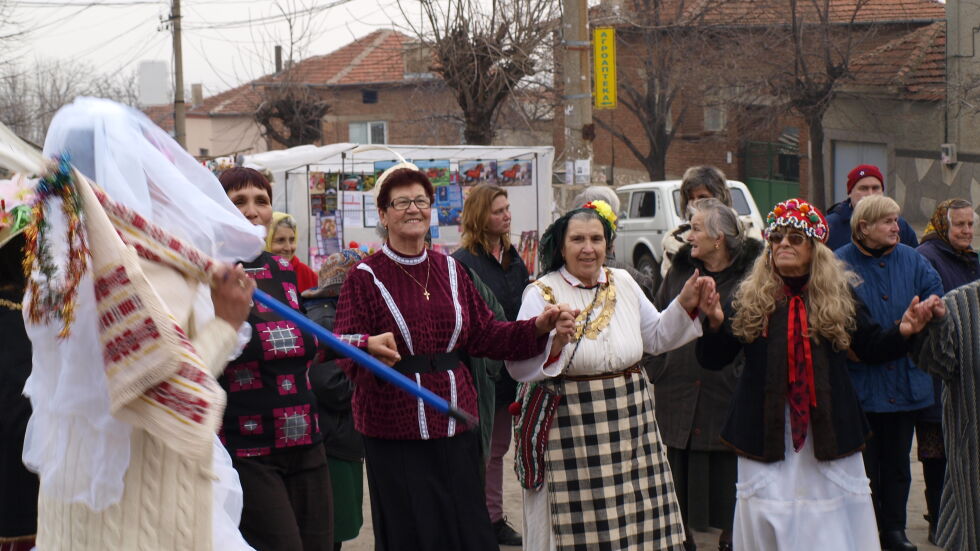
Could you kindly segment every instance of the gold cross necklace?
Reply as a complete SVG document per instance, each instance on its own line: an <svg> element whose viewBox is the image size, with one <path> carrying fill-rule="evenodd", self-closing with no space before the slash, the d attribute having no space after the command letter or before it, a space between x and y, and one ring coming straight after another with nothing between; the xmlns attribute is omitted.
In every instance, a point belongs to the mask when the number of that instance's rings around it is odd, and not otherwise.
<svg viewBox="0 0 980 551"><path fill-rule="evenodd" d="M427 271L425 286L421 283L404 268L399 262L395 261L395 264L407 275L421 288L423 289L423 295L428 302L430 299L430 294L427 289L427 287L429 280L430 270L431 266L429 258L426 259Z"/></svg>

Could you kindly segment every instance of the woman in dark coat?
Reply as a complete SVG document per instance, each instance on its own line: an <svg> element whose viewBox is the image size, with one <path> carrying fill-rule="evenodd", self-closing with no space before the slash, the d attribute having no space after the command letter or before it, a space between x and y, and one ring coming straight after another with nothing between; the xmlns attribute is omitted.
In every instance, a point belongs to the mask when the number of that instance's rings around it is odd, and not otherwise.
<svg viewBox="0 0 980 551"><path fill-rule="evenodd" d="M673 475L678 500L687 528L706 532L709 526L720 529L719 551L732 549L732 523L735 504L736 456L721 442L720 433L741 367L741 357L716 373L702 370L696 359L694 342L654 358L649 373L654 386L657 417ZM762 242L746 236L734 211L716 199L702 199L693 203L691 228L686 237L688 243L677 251L670 269L654 300L654 305L661 311L679 294L688 278L696 271L713 278L722 302L726 301L762 250ZM688 537L688 548L693 549L693 538Z"/></svg>
<svg viewBox="0 0 980 551"><path fill-rule="evenodd" d="M3 444L0 454L0 549L15 551L27 551L34 546L37 524L37 507L39 484L37 476L26 468L21 459L26 428L32 411L29 399L22 394L25 383L31 372L32 360L31 343L25 330L21 307L26 282L22 267L24 240L23 232L27 224L29 207L19 206L8 212L0 209L0 347L3 351L3 360L0 366L0 440Z"/></svg>

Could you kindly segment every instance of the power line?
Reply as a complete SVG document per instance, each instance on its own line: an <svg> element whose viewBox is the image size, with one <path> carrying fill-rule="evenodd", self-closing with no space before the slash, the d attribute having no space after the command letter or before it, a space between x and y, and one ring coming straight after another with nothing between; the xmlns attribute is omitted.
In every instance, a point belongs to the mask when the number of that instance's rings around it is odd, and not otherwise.
<svg viewBox="0 0 980 551"><path fill-rule="evenodd" d="M352 0L336 0L326 4L303 9L295 10L291 12L243 20L226 22L197 25L188 25L183 28L189 30L218 29L227 29L247 27L277 22L281 20L287 20L292 17L298 16L311 15L349 2Z"/></svg>
<svg viewBox="0 0 980 551"><path fill-rule="evenodd" d="M97 1L81 3L77 2L60 1L48 2L40 0L8 0L7 5L17 8L54 8L77 7L91 8L92 7L129 7L135 5L163 5L163 2L159 0L140 0L108 2L104 1Z"/></svg>

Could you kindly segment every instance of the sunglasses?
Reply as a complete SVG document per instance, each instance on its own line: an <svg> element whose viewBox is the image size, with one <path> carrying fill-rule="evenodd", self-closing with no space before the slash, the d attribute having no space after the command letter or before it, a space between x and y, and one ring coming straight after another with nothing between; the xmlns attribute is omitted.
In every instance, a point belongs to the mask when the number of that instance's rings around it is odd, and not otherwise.
<svg viewBox="0 0 980 551"><path fill-rule="evenodd" d="M805 235L797 233L785 233L774 231L769 233L768 240L773 246L783 242L784 238L788 239L790 244L794 246L800 246L808 239Z"/></svg>

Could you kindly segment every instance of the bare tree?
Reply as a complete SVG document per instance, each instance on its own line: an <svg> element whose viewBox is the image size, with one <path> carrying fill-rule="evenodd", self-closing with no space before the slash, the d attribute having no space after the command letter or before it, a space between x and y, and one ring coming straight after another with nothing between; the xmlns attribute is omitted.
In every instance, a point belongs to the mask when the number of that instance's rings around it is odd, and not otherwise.
<svg viewBox="0 0 980 551"><path fill-rule="evenodd" d="M542 69L541 59L551 45L551 29L558 23L558 3L551 0L420 0L422 23L416 27L410 24L410 30L432 54L432 68L454 92L464 120L464 142L470 144L488 145L492 143L500 107L526 77L533 75ZM399 0L400 9L406 14L405 0ZM407 15L403 18L407 21L413 20Z"/></svg>
<svg viewBox="0 0 980 551"><path fill-rule="evenodd" d="M876 33L876 26L867 21L857 21L869 0L853 0L843 11L841 3L830 0L766 0L757 8L776 21L763 32L754 34L753 40L745 42L742 57L756 65L756 69L743 71L743 76L751 75L752 81L745 80L743 84L775 99L769 113L773 118L789 112L802 118L809 134L809 179L800 181L800 194L822 209L831 201L832 190L824 172L824 116L843 85L852 79L851 65L863 51ZM777 56L764 53L781 52Z"/></svg>
<svg viewBox="0 0 980 551"><path fill-rule="evenodd" d="M626 147L645 169L652 181L666 178L666 158L671 143L684 126L692 109L701 108L705 102L721 101L728 83L722 76L730 51L720 46L728 40L726 33L733 21L726 21L726 26L719 25L709 17L722 0L636 0L624 11L617 10L594 19L593 25L615 25L617 29L617 47L619 71L619 103L638 124L600 112L594 113L594 122ZM638 127L643 130L640 134L627 129Z"/></svg>
<svg viewBox="0 0 980 551"><path fill-rule="evenodd" d="M322 119L330 110L330 106L309 83L304 82L304 76L296 67L297 60L301 59L307 49L315 30L313 18L306 16L314 8L298 8L296 1L285 4L277 2L276 6L287 24L288 35L285 64L281 67L276 66L276 74L266 81L257 83L261 96L261 100L255 111L254 118L262 129L264 136L288 148L317 142L322 139Z"/></svg>
<svg viewBox="0 0 980 551"><path fill-rule="evenodd" d="M55 113L63 106L69 103L79 96L88 95L106 98L130 105L136 105L136 72L122 73L112 76L99 75L91 66L75 61L41 60L29 68L11 64L4 67L0 73L0 120L22 137L36 143L42 143L48 126Z"/></svg>

